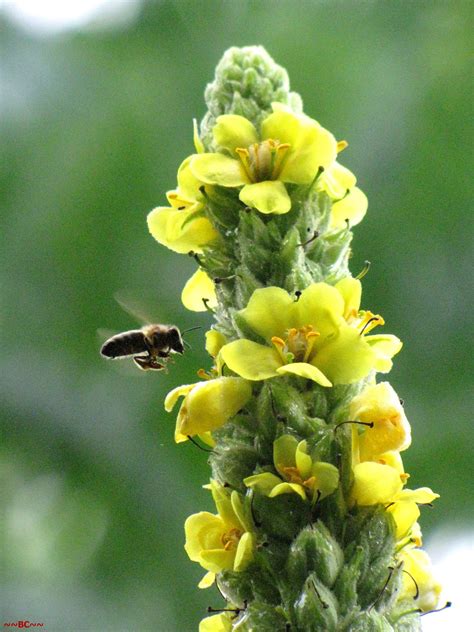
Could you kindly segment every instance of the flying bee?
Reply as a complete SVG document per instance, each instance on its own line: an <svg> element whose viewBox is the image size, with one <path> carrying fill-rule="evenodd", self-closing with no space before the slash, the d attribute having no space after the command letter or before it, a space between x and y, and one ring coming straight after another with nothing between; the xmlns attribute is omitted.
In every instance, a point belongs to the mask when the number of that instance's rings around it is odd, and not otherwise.
<svg viewBox="0 0 474 632"><path fill-rule="evenodd" d="M151 324L138 329L126 331L110 337L102 346L100 352L102 356L112 359L118 359L132 357L136 365L143 370L161 370L165 369L167 361L173 353L183 354L184 350L184 345L180 330L175 325Z"/></svg>

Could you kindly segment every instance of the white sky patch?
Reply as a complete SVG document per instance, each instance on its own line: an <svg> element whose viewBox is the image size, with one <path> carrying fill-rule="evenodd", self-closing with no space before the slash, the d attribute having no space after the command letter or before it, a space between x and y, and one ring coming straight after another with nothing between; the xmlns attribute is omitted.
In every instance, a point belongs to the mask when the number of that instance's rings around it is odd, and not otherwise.
<svg viewBox="0 0 474 632"><path fill-rule="evenodd" d="M0 10L6 14L14 23L23 28L34 33L47 35L90 26L94 28L105 29L124 26L131 22L136 16L140 7L140 0L0 0Z"/></svg>
<svg viewBox="0 0 474 632"><path fill-rule="evenodd" d="M454 532L442 531L434 535L426 545L426 549L432 559L435 573L437 578L443 586L443 590L438 607L442 607L447 601L452 601L452 606L444 611L423 616L423 632L467 631L472 629L472 579L474 570L474 532Z"/></svg>

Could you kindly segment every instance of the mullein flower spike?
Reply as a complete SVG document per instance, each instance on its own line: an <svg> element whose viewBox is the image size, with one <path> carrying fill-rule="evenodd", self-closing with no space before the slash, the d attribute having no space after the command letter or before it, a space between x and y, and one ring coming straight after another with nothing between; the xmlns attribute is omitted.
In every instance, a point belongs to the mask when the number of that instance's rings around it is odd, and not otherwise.
<svg viewBox="0 0 474 632"><path fill-rule="evenodd" d="M400 453L411 445L411 429L398 396L388 381L377 382L377 373L388 373L402 344L395 335L372 332L385 321L377 313L361 309L362 283L347 270L352 228L364 218L368 199L356 185L356 176L339 162L339 154L348 146L303 112L300 97L289 90L288 76L260 46L227 50L205 92L208 110L200 126L194 123L194 152L178 168L178 188L166 194L170 206L157 208L148 215L148 228L156 240L177 253L194 253L200 267L183 288L182 303L191 311L211 311L215 321L205 340L213 365L199 370L200 382L176 387L167 396L164 407L170 412L181 397L174 439L180 443L197 434L211 449L209 456L212 472L210 486L218 513L200 512L185 520L186 553L208 571L199 586L205 588L216 582L227 604L199 624L200 632L260 631L325 632L366 630L407 632L420 629L420 613L436 609L441 591L421 542L420 507L439 497L427 487L410 490Z"/></svg>

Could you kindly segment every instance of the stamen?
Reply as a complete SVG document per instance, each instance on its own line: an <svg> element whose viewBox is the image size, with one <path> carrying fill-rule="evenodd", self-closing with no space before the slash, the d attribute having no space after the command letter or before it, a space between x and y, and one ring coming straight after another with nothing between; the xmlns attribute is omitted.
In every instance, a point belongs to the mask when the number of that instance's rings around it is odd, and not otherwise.
<svg viewBox="0 0 474 632"><path fill-rule="evenodd" d="M362 328L360 332L361 337L367 329L367 333L379 325L384 325L385 323L384 319L379 315L371 316L371 312L366 312L364 319L358 326Z"/></svg>
<svg viewBox="0 0 474 632"><path fill-rule="evenodd" d="M419 587L412 574L402 568L402 572L408 575L412 580L415 586L416 591L414 596L413 598L414 600L418 599L420 593L419 591Z"/></svg>
<svg viewBox="0 0 474 632"><path fill-rule="evenodd" d="M368 272L371 266L371 262L367 260L364 262L364 266L357 276L355 278L359 280L361 280Z"/></svg>
<svg viewBox="0 0 474 632"><path fill-rule="evenodd" d="M285 341L280 338L275 336L271 338L271 343L275 346L282 360L282 361L286 363L286 358L284 352L284 350L286 346Z"/></svg>
<svg viewBox="0 0 474 632"><path fill-rule="evenodd" d="M249 157L249 153L248 149L244 148L236 148L235 150L238 155L243 167L246 174L250 181L254 183L254 180L251 173Z"/></svg>
<svg viewBox="0 0 474 632"><path fill-rule="evenodd" d="M306 334L307 343L306 348L306 350L303 358L303 362L307 362L310 355L312 351L317 338L320 336L319 332L313 331L311 331Z"/></svg>
<svg viewBox="0 0 474 632"><path fill-rule="evenodd" d="M278 177L281 171L285 157L287 152L290 147L290 143L283 143L285 144L280 144L276 146L276 151L274 152L275 158L271 176L271 179L274 180L278 179Z"/></svg>
<svg viewBox="0 0 474 632"><path fill-rule="evenodd" d="M197 447L201 450L205 452L211 453L214 450L205 448L202 446L195 440L189 435L187 435L187 438Z"/></svg>
<svg viewBox="0 0 474 632"><path fill-rule="evenodd" d="M369 613L378 601L379 601L387 587L395 570L400 568L402 563L401 563L396 567L389 567L389 574L386 580L382 589L377 597L370 607L369 606L368 611Z"/></svg>
<svg viewBox="0 0 474 632"><path fill-rule="evenodd" d="M298 246L303 247L307 246L308 245L318 238L320 234L319 231L315 230L313 234L309 239L302 243L298 244Z"/></svg>
<svg viewBox="0 0 474 632"><path fill-rule="evenodd" d="M208 298L204 298L204 297L201 299L205 307L206 311L207 311L213 314L215 313L213 309L209 307L208 302L209 304L210 299Z"/></svg>
<svg viewBox="0 0 474 632"><path fill-rule="evenodd" d="M452 602L451 601L447 601L445 605L442 608L431 610L427 612L423 612L420 616L424 616L428 614L439 612L451 607L452 606Z"/></svg>
<svg viewBox="0 0 474 632"><path fill-rule="evenodd" d="M334 431L336 431L342 426L346 424L354 424L366 426L372 428L374 427L374 422L365 422L349 420L350 421L345 421L340 423L335 426Z"/></svg>
<svg viewBox="0 0 474 632"><path fill-rule="evenodd" d="M198 254L192 250L188 252L188 256L189 256L195 259L195 260L201 268L202 267L202 263L200 258Z"/></svg>
<svg viewBox="0 0 474 632"><path fill-rule="evenodd" d="M337 146L336 147L337 153L341 153L342 151L348 147L348 142L344 140L342 140L337 142Z"/></svg>

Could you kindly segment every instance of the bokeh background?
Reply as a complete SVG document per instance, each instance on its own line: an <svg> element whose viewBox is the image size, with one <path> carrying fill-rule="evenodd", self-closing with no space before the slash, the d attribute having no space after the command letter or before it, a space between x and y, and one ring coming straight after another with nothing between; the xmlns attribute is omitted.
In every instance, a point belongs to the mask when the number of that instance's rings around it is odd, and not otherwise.
<svg viewBox="0 0 474 632"><path fill-rule="evenodd" d="M208 476L206 456L191 444L173 444L174 417L163 412L163 396L174 386L194 380L195 370L208 364L203 349L203 330L188 335L193 347L165 376L118 369L99 358L97 328L127 329L136 324L114 301L114 293L123 289L136 296L157 319L185 327L210 324L208 316L185 313L179 299L182 286L194 269L193 261L162 248L147 234L145 216L175 184L176 167L192 149L192 118L204 115L203 89L226 47L261 43L289 72L293 89L301 93L308 114L351 144L342 161L355 172L369 199L369 214L355 232L352 272L357 273L368 258L373 266L365 280L365 304L385 315L388 330L406 342L389 378L403 399L413 427L413 445L404 457L412 488L427 484L442 495L433 508L423 509L422 523L426 544L455 604L451 611L425 616L426 630L470 629L463 615L473 564L473 425L468 390L472 308L468 307L470 214L468 169L472 164L472 85L469 81L470 2L456 1L195 1L70 0L4 0L0 4L1 71L0 84L2 337L1 369L2 435L0 454L3 499L1 547L2 593L0 623L22 619L43 622L47 631L112 630L174 632L195 630L208 605L221 605L218 593L195 588L203 570L188 561L183 548L183 522L190 513L211 508L208 493L201 489Z"/></svg>

